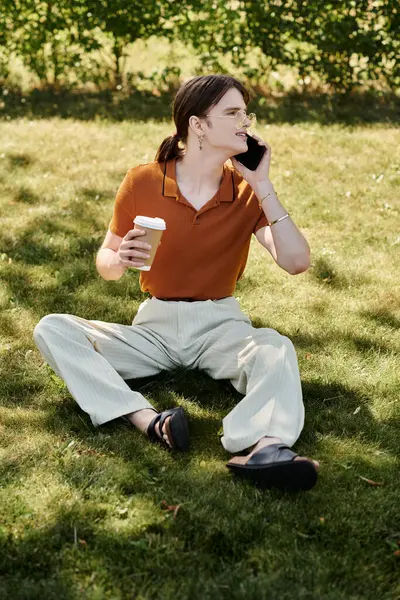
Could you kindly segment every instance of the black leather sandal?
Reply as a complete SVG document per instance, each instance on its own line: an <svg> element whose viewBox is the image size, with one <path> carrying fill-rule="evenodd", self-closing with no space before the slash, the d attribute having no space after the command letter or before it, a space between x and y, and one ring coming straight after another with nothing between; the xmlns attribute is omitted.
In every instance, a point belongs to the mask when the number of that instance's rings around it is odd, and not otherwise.
<svg viewBox="0 0 400 600"><path fill-rule="evenodd" d="M236 475L250 480L254 483L262 488L276 487L288 491L293 491L306 490L310 489L316 484L318 475L316 467L311 460L294 460L298 455L283 443L278 443L264 447L251 456L246 462L246 457L235 457L225 465Z"/></svg>
<svg viewBox="0 0 400 600"><path fill-rule="evenodd" d="M148 436L151 441L157 442L169 448L169 445L164 438L159 436L155 429L159 423L159 429L162 436L162 431L165 424L166 434L173 450L185 451L189 451L189 431L188 424L185 413L182 407L177 407L162 412L156 415L149 425L147 431ZM165 423L168 417L171 417L167 423Z"/></svg>

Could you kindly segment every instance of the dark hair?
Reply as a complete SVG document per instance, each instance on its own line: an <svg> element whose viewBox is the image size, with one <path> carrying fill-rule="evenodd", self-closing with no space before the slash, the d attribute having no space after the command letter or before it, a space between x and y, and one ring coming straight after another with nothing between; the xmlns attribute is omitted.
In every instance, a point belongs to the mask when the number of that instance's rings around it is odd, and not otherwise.
<svg viewBox="0 0 400 600"><path fill-rule="evenodd" d="M179 89L175 97L173 105L173 117L176 128L176 133L164 139L159 148L156 155L155 160L159 162L165 162L174 158L179 158L183 156L184 150L179 147L179 141L186 142L188 134L189 120L192 115L199 117L203 117L211 107L218 103L220 100L229 89L235 88L241 93L247 106L250 98L248 92L245 88L239 81L232 77L227 75L207 75L192 78L185 82Z"/></svg>

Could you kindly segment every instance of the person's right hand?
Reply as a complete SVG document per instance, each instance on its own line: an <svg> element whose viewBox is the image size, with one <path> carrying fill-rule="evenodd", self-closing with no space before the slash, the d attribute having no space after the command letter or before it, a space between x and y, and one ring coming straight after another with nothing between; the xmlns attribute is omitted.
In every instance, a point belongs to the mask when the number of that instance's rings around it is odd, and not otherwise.
<svg viewBox="0 0 400 600"><path fill-rule="evenodd" d="M147 233L139 229L132 229L126 234L121 243L117 253L119 264L128 267L142 267L150 255L151 245L139 239Z"/></svg>

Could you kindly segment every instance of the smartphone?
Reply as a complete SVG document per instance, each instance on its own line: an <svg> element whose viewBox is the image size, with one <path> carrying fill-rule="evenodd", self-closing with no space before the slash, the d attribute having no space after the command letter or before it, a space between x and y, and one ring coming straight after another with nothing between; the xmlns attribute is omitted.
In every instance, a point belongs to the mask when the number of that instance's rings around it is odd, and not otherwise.
<svg viewBox="0 0 400 600"><path fill-rule="evenodd" d="M259 146L258 141L246 133L247 137L248 149L246 152L235 155L234 158L238 160L242 164L249 169L253 171L256 170L266 150L265 146Z"/></svg>

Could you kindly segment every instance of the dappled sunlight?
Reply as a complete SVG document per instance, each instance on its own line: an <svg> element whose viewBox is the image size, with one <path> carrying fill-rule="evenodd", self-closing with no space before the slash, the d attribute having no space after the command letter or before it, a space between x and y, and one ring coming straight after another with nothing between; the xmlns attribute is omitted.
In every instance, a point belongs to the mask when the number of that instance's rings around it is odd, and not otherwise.
<svg viewBox="0 0 400 600"><path fill-rule="evenodd" d="M390 470L395 469L396 461L393 453L384 448L378 440L375 441L363 439L362 435L354 437L350 440L342 438L333 434L329 434L320 438L319 443L319 451L322 463L327 459L334 465L347 471L354 468L352 475L356 474L359 469L366 469L367 474L369 469L375 472L381 469L385 470L388 466Z"/></svg>
<svg viewBox="0 0 400 600"><path fill-rule="evenodd" d="M95 257L110 221L115 193L128 168L153 159L158 141L171 132L171 123L158 120L170 115L165 96L147 103L147 95L101 106L101 95L53 100L50 93L45 103L32 97L10 115L29 114L32 121L22 118L0 124L5 145L0 163L0 178L6 189L0 203L2 229L0 233L0 465L1 469L0 504L4 535L1 539L3 568L9 573L7 596L17 584L27 598L148 598L149 582L162 581L164 598L225 598L228 589L235 589L239 600L242 581L252 581L251 591L260 598L274 585L272 594L285 596L288 581L295 581L315 593L314 580L351 578L361 595L366 573L392 581L397 572L393 535L398 532L398 456L400 415L398 405L398 346L399 338L397 210L395 199L398 170L393 159L398 143L392 126L322 126L315 122L279 126L260 120L257 129L273 147L272 176L283 204L305 232L312 250L312 265L307 272L293 277L282 270L253 238L246 270L234 294L256 328L270 327L293 340L299 362L306 414L305 427L294 451L321 461L319 482L312 491L294 496L275 491L260 491L244 481L236 481L225 466L231 455L221 446L222 420L243 397L226 381L215 381L202 372L180 369L126 382L160 410L182 405L188 416L192 448L186 455L169 452L119 418L95 429L88 415L80 410L62 380L45 364L34 344L32 333L39 319L49 313L71 313L85 318L129 325L147 294L140 292L138 272L132 269L119 281L104 281L95 270ZM327 119L327 114L317 115L318 101L292 109L293 119ZM282 104L271 109L277 123L290 109ZM190 580L188 587L182 592L179 582ZM153 121L141 122L146 114L154 114ZM343 552L344 542L353 552ZM132 113L141 104L142 112Z"/></svg>
<svg viewBox="0 0 400 600"><path fill-rule="evenodd" d="M113 535L120 534L131 537L139 537L144 534L149 528L156 527L163 524L171 515L162 510L160 504L156 505L154 501L148 497L137 494L126 498L115 499L115 505L111 507L107 516L102 523L102 531ZM143 541L144 548L148 544Z"/></svg>

